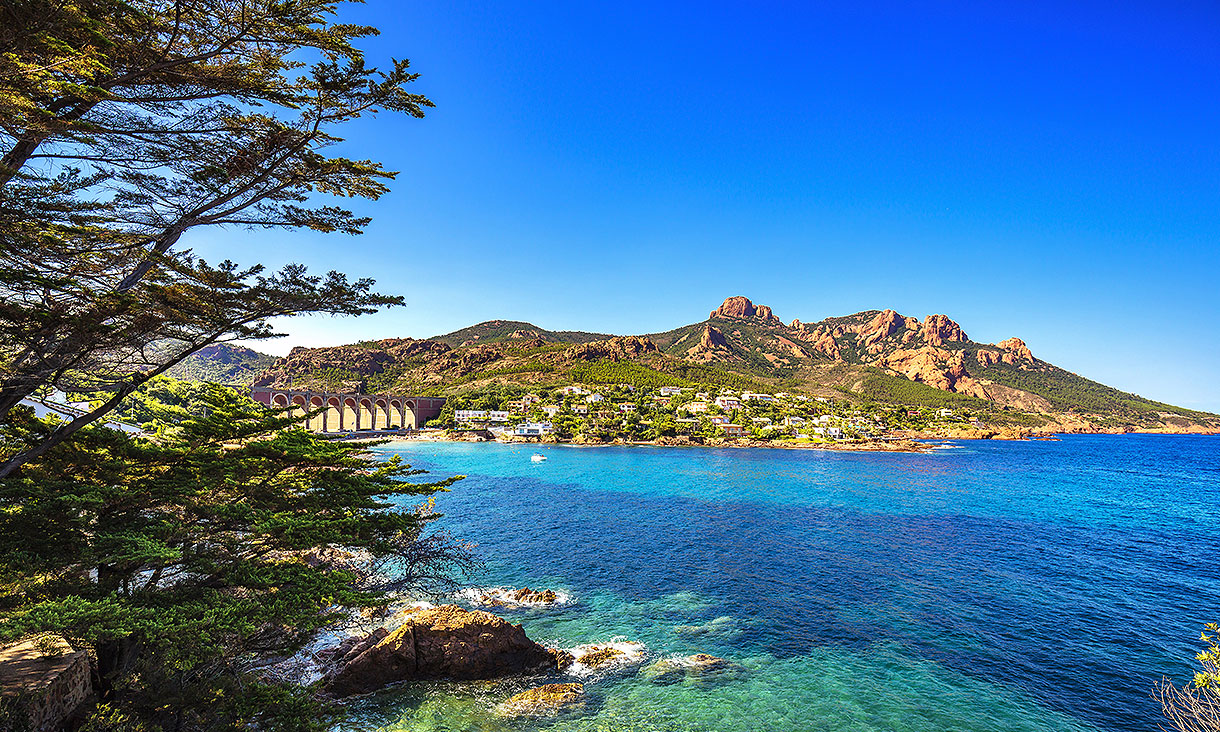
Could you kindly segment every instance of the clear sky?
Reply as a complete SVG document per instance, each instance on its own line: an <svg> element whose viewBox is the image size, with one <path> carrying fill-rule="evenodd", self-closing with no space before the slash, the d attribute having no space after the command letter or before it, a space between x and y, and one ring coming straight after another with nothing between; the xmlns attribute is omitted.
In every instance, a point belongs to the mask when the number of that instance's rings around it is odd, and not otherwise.
<svg viewBox="0 0 1220 732"><path fill-rule="evenodd" d="M370 58L407 57L422 76L414 86L438 105L425 120L385 116L350 127L344 153L381 160L401 173L389 196L357 208L375 217L364 236L233 230L196 233L190 242L203 257L276 265L291 261L378 279L381 290L406 295L407 307L358 319L295 319L280 324L291 337L256 347L281 354L294 345L331 345L369 338L434 335L492 318L524 320L548 328L646 334L701 320L726 296L744 294L788 321L892 307L905 315L948 314L979 342L1019 336L1043 359L1116 387L1186 406L1220 412L1220 5L1211 1L964 3L576 3L371 0L344 10L344 19L378 25L383 34L367 44Z"/></svg>

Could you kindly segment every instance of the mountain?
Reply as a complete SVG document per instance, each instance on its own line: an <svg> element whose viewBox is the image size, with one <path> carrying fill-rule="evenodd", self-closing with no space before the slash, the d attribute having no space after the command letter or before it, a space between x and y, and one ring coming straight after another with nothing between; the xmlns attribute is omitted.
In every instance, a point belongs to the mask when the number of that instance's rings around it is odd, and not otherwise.
<svg viewBox="0 0 1220 732"><path fill-rule="evenodd" d="M548 330L517 321L491 321L430 339L391 339L330 348L296 349L260 374L254 383L261 385L425 394L454 394L505 385L546 387L577 383L630 383L637 386L694 385L777 391L915 406L962 407L990 414L993 421L1072 430L1137 428L1182 430L1194 427L1220 428L1220 417L1157 402L1102 385L1037 358L1021 339L1013 337L994 344L971 341L959 324L941 313L920 320L889 310L873 310L806 323L797 319L785 324L769 308L742 297L730 297L701 322L646 336L621 336Z"/></svg>
<svg viewBox="0 0 1220 732"><path fill-rule="evenodd" d="M166 375L182 380L211 382L234 386L249 386L260 372L268 368L276 361L276 357L244 347L221 343L208 346L201 349L167 371Z"/></svg>
<svg viewBox="0 0 1220 732"><path fill-rule="evenodd" d="M519 340L540 339L548 343L583 343L611 338L608 334L589 333L576 331L550 331L526 322L498 320L484 322L443 335L433 337L427 340L441 342L454 348L478 344L497 343L509 340Z"/></svg>

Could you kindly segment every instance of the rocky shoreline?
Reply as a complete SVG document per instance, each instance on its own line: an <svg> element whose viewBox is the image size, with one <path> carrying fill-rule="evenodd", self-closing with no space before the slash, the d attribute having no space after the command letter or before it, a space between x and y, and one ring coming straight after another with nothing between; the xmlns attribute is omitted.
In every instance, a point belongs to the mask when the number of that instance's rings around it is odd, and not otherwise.
<svg viewBox="0 0 1220 732"><path fill-rule="evenodd" d="M563 649L546 647L527 637L523 627L484 610L469 609L453 604L435 606L424 604L404 607L370 632L351 635L315 653L323 668L317 687L321 693L338 701L366 695L400 683L437 680L478 681L516 678L535 685L507 696L495 706L496 714L503 717L540 717L580 711L587 705L586 685L623 674L639 674L651 683L665 685L686 682L701 684L716 680L732 681L747 672L739 663L705 653L680 656L652 657L643 643L618 639ZM492 598L487 604L543 610L564 605L566 594L552 590L496 588L497 594L472 588L457 597Z"/></svg>

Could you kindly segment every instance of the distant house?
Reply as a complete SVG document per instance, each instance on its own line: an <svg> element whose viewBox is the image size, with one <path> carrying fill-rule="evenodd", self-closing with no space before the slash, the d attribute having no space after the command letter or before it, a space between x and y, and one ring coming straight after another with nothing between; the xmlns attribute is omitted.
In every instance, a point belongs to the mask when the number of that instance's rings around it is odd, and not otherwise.
<svg viewBox="0 0 1220 732"><path fill-rule="evenodd" d="M575 414L582 415L587 415L589 411L589 407L584 404L576 404L572 406L572 410Z"/></svg>
<svg viewBox="0 0 1220 732"><path fill-rule="evenodd" d="M455 420L459 423L468 423L485 422L489 419L488 411L484 410L476 410L463 409L459 410L455 410Z"/></svg>
<svg viewBox="0 0 1220 732"><path fill-rule="evenodd" d="M744 392L741 396L742 401L754 401L766 403L774 403L775 398L772 394L760 393Z"/></svg>
<svg viewBox="0 0 1220 732"><path fill-rule="evenodd" d="M681 394L682 389L681 387L673 386L663 386L659 388L659 393L663 396L672 396Z"/></svg>
<svg viewBox="0 0 1220 732"><path fill-rule="evenodd" d="M588 403L597 403L603 401L604 397L599 393L592 393L587 396L585 400Z"/></svg>
<svg viewBox="0 0 1220 732"><path fill-rule="evenodd" d="M549 417L553 418L556 414L560 412L562 408L556 405L545 405L540 409L544 413Z"/></svg>
<svg viewBox="0 0 1220 732"><path fill-rule="evenodd" d="M493 410L494 411L489 411L487 417L490 422L508 422L510 415L509 411Z"/></svg>
<svg viewBox="0 0 1220 732"><path fill-rule="evenodd" d="M702 401L694 401L681 405L678 410L693 414L704 412L708 409L707 403Z"/></svg>
<svg viewBox="0 0 1220 732"><path fill-rule="evenodd" d="M559 393L565 395L580 395L589 393L588 390L576 385L573 385L564 387L559 390Z"/></svg>
<svg viewBox="0 0 1220 732"><path fill-rule="evenodd" d="M744 429L741 425L733 424L724 424L720 427L728 437L742 437L745 433Z"/></svg>
<svg viewBox="0 0 1220 732"><path fill-rule="evenodd" d="M618 406L620 411L625 414L635 412L637 408L635 404L631 403L623 403Z"/></svg>
<svg viewBox="0 0 1220 732"><path fill-rule="evenodd" d="M843 435L841 427L831 427L826 428L826 433L830 438L835 439L841 439Z"/></svg>
<svg viewBox="0 0 1220 732"><path fill-rule="evenodd" d="M953 409L943 408L937 411L937 415L942 418L950 417L954 415Z"/></svg>
<svg viewBox="0 0 1220 732"><path fill-rule="evenodd" d="M805 419L801 417L795 416L788 416L784 418L784 426L797 426L805 424Z"/></svg>
<svg viewBox="0 0 1220 732"><path fill-rule="evenodd" d="M817 420L823 424L828 424L832 416L829 415L821 415Z"/></svg>
<svg viewBox="0 0 1220 732"><path fill-rule="evenodd" d="M551 422L523 422L517 424L513 430L513 434L517 436L532 436L539 437L553 432L554 428Z"/></svg>
<svg viewBox="0 0 1220 732"><path fill-rule="evenodd" d="M715 404L722 409L728 411L734 410L741 407L741 402L738 398L730 396L720 396L715 399Z"/></svg>
<svg viewBox="0 0 1220 732"><path fill-rule="evenodd" d="M763 417L756 417L752 418L751 422L755 424L766 425L770 425L773 421L769 418Z"/></svg>
<svg viewBox="0 0 1220 732"><path fill-rule="evenodd" d="M709 417L709 421L714 425L722 426L727 424L731 421L727 416L719 415L713 415Z"/></svg>

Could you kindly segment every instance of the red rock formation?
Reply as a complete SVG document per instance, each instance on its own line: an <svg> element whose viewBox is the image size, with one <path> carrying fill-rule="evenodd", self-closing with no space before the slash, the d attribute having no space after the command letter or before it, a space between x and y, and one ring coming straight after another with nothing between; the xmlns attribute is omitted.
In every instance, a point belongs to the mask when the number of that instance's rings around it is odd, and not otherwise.
<svg viewBox="0 0 1220 732"><path fill-rule="evenodd" d="M463 680L496 678L543 669L558 670L562 658L559 652L549 650L529 639L522 628L487 612L466 610L453 604L407 612L402 626L391 633L382 628L346 648L327 684L329 692L340 697L374 691L388 684L403 680L448 678Z"/></svg>
<svg viewBox="0 0 1220 732"><path fill-rule="evenodd" d="M633 336L613 338L576 345L565 350L564 355L569 358L584 360L611 360L615 361L631 359L650 353L654 353L658 351L656 344L647 337Z"/></svg>
<svg viewBox="0 0 1220 732"><path fill-rule="evenodd" d="M903 317L893 310L886 309L874 317L867 325L861 334L863 345L870 346L896 332L906 324Z"/></svg>
<svg viewBox="0 0 1220 732"><path fill-rule="evenodd" d="M756 319L771 325L778 325L782 327L783 323L773 313L770 307L761 305L756 306L747 298L742 296L728 297L720 307L710 313L709 319L719 318Z"/></svg>
<svg viewBox="0 0 1220 732"><path fill-rule="evenodd" d="M1035 360L1031 351L1021 339L1014 337L1000 342L996 345L1004 350L1007 355L1012 355L1013 361L1005 360L1008 364L1017 361L1031 361Z"/></svg>
<svg viewBox="0 0 1220 732"><path fill-rule="evenodd" d="M740 318L753 317L756 313L756 308L749 299L743 296L728 297L720 307L710 313L709 319L720 317L725 318Z"/></svg>
<svg viewBox="0 0 1220 732"><path fill-rule="evenodd" d="M928 315L923 322L922 329L925 340L930 345L938 346L948 342L955 342L968 340L966 335L958 324L943 314Z"/></svg>

